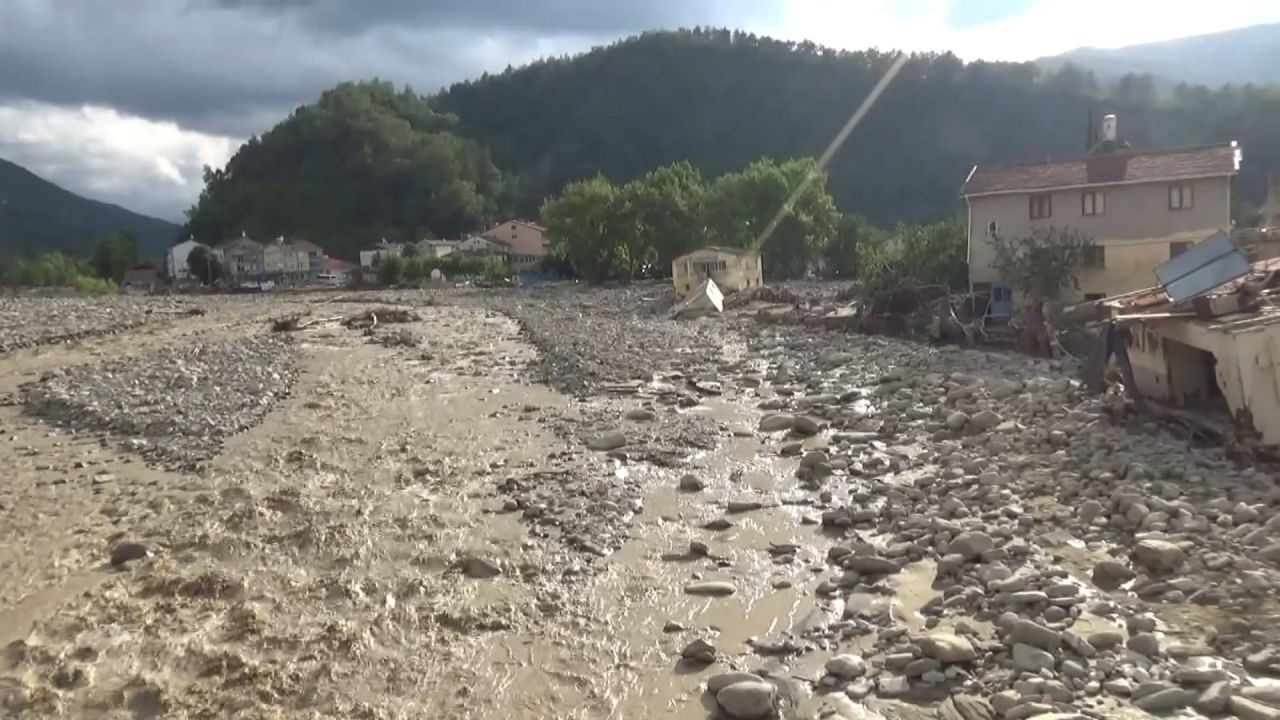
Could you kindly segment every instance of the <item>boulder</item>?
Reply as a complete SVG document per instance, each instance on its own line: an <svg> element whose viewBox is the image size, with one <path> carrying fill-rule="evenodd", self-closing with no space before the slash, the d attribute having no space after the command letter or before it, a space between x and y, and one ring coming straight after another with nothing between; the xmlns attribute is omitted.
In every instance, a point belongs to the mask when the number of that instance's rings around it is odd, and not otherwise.
<svg viewBox="0 0 1280 720"><path fill-rule="evenodd" d="M774 714L775 697L777 692L774 685L762 680L750 680L732 684L725 687L716 694L717 703L724 712L732 718L747 720L766 718Z"/></svg>
<svg viewBox="0 0 1280 720"><path fill-rule="evenodd" d="M1104 590L1114 590L1136 577L1136 573L1122 562L1111 560L1104 560L1095 565L1092 574L1092 579L1095 585Z"/></svg>
<svg viewBox="0 0 1280 720"><path fill-rule="evenodd" d="M1166 572L1175 570L1182 565L1185 560L1185 553L1181 547L1174 543L1164 540L1148 538L1138 542L1133 551L1133 556L1136 563L1150 571L1161 572Z"/></svg>
<svg viewBox="0 0 1280 720"><path fill-rule="evenodd" d="M725 581L703 581L689 584L685 586L684 590L686 594L702 596L715 596L719 597L732 595L736 592L736 588L732 583Z"/></svg>
<svg viewBox="0 0 1280 720"><path fill-rule="evenodd" d="M1010 643L1024 643L1048 651L1057 651L1062 641L1061 633L1030 620L1019 619L1009 627L1008 635Z"/></svg>
<svg viewBox="0 0 1280 720"><path fill-rule="evenodd" d="M796 419L793 415L778 413L767 415L761 419L759 426L759 431L767 433L785 431L791 430L795 423Z"/></svg>
<svg viewBox="0 0 1280 720"><path fill-rule="evenodd" d="M924 637L919 640L919 645L925 656L935 659L943 663L965 663L974 661L977 657L977 652L971 643L965 638L949 633L935 633Z"/></svg>
<svg viewBox="0 0 1280 720"><path fill-rule="evenodd" d="M620 431L606 432L591 438L587 442L588 449L595 451L608 451L620 448L627 444L626 436Z"/></svg>
<svg viewBox="0 0 1280 720"><path fill-rule="evenodd" d="M995 542L991 536L983 532L977 531L968 531L956 536L947 547L947 554L958 554L968 560L975 559L994 548Z"/></svg>
<svg viewBox="0 0 1280 720"><path fill-rule="evenodd" d="M853 679L864 675L867 669L866 662L861 656L849 654L842 654L831 658L824 665L827 674L844 679Z"/></svg>
<svg viewBox="0 0 1280 720"><path fill-rule="evenodd" d="M740 682L756 682L762 679L760 676L752 673L735 671L723 673L713 676L707 680L706 686L706 690L713 695L718 694L721 690L730 685Z"/></svg>

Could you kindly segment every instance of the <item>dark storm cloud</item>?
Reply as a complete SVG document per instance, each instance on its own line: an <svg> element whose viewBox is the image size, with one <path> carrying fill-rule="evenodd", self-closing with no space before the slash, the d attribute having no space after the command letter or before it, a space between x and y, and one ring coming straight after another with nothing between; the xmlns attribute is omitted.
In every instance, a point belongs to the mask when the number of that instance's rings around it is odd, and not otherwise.
<svg viewBox="0 0 1280 720"><path fill-rule="evenodd" d="M241 136L264 130L288 112L339 81L377 76L431 92L452 82L550 54L569 52L647 28L702 24L747 25L772 22L783 11L784 0L658 0L623 2L604 0L202 0L66 0L2 0L0 14L0 101L32 100L65 105L100 104L152 119L171 120L193 130Z"/></svg>
<svg viewBox="0 0 1280 720"><path fill-rule="evenodd" d="M730 25L747 20L777 21L786 6L782 0L395 0L375 0L364 3L341 0L195 0L199 3L229 8L293 14L310 24L339 34L390 23L418 23L467 29L505 29L546 33L627 33L659 26Z"/></svg>

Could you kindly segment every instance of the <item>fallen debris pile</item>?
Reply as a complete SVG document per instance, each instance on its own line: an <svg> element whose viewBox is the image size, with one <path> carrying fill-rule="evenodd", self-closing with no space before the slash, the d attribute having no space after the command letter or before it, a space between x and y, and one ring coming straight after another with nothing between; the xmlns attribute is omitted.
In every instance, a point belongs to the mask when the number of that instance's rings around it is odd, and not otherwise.
<svg viewBox="0 0 1280 720"><path fill-rule="evenodd" d="M352 329L371 329L376 327L380 324L403 323L418 321L422 318L416 313L406 308L398 308L385 307L368 310L348 317L341 322L346 327Z"/></svg>

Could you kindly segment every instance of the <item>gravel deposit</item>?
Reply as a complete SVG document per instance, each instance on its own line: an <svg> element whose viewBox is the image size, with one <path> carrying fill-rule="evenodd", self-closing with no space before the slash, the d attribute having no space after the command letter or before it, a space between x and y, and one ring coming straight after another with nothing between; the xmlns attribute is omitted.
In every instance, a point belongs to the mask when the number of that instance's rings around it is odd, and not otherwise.
<svg viewBox="0 0 1280 720"><path fill-rule="evenodd" d="M687 322L668 319L665 313L675 299L668 283L643 283L621 288L590 288L574 285L537 287L493 295L471 295L467 300L503 312L520 321L529 340L538 348L541 378L563 393L582 395L611 384L624 384L676 373L692 377L712 371L723 358L722 347L733 339L725 334L722 324L711 322Z"/></svg>
<svg viewBox="0 0 1280 720"><path fill-rule="evenodd" d="M155 310L185 305L185 301L158 301L154 299L121 295L97 297L0 297L0 353L22 348L59 342L120 331L141 325L153 317Z"/></svg>
<svg viewBox="0 0 1280 720"><path fill-rule="evenodd" d="M258 423L277 400L286 397L295 378L292 343L285 336L257 335L234 340L208 343L198 342L141 355L57 370L20 388L20 396L27 412L79 430L105 431L124 440L126 447L164 465L193 466L214 456L228 437Z"/></svg>

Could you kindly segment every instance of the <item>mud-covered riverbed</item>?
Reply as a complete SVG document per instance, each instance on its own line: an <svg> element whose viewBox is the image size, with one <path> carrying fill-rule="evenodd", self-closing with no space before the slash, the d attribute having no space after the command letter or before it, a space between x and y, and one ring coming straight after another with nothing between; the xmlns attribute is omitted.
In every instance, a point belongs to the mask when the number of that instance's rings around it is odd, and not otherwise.
<svg viewBox="0 0 1280 720"><path fill-rule="evenodd" d="M806 329L756 326L749 311L688 323L662 317L662 286L516 291L494 295L384 294L378 303L411 305L420 319L367 334L331 322L289 334L281 387L264 387L257 351L209 353L178 374L126 370L193 346L241 347L278 316L305 311L318 317L370 308L363 298L223 301L200 318L157 317L118 333L0 356L9 404L0 407L6 477L0 484L0 576L0 707L9 715L91 717L643 718L772 717L1141 717L1145 713L1280 717L1280 698L1266 679L1280 670L1275 588L1280 537L1271 469L1247 467L1118 412L1113 398L1085 395L1067 369L1041 360ZM211 458L194 470L167 469L142 448L164 444L164 408L220 376L236 379L208 412L261 411L200 451ZM23 386L50 372L78 408L145 409L148 423L90 423L87 411L49 423ZM91 381L93 363L110 363L112 382Z"/></svg>

